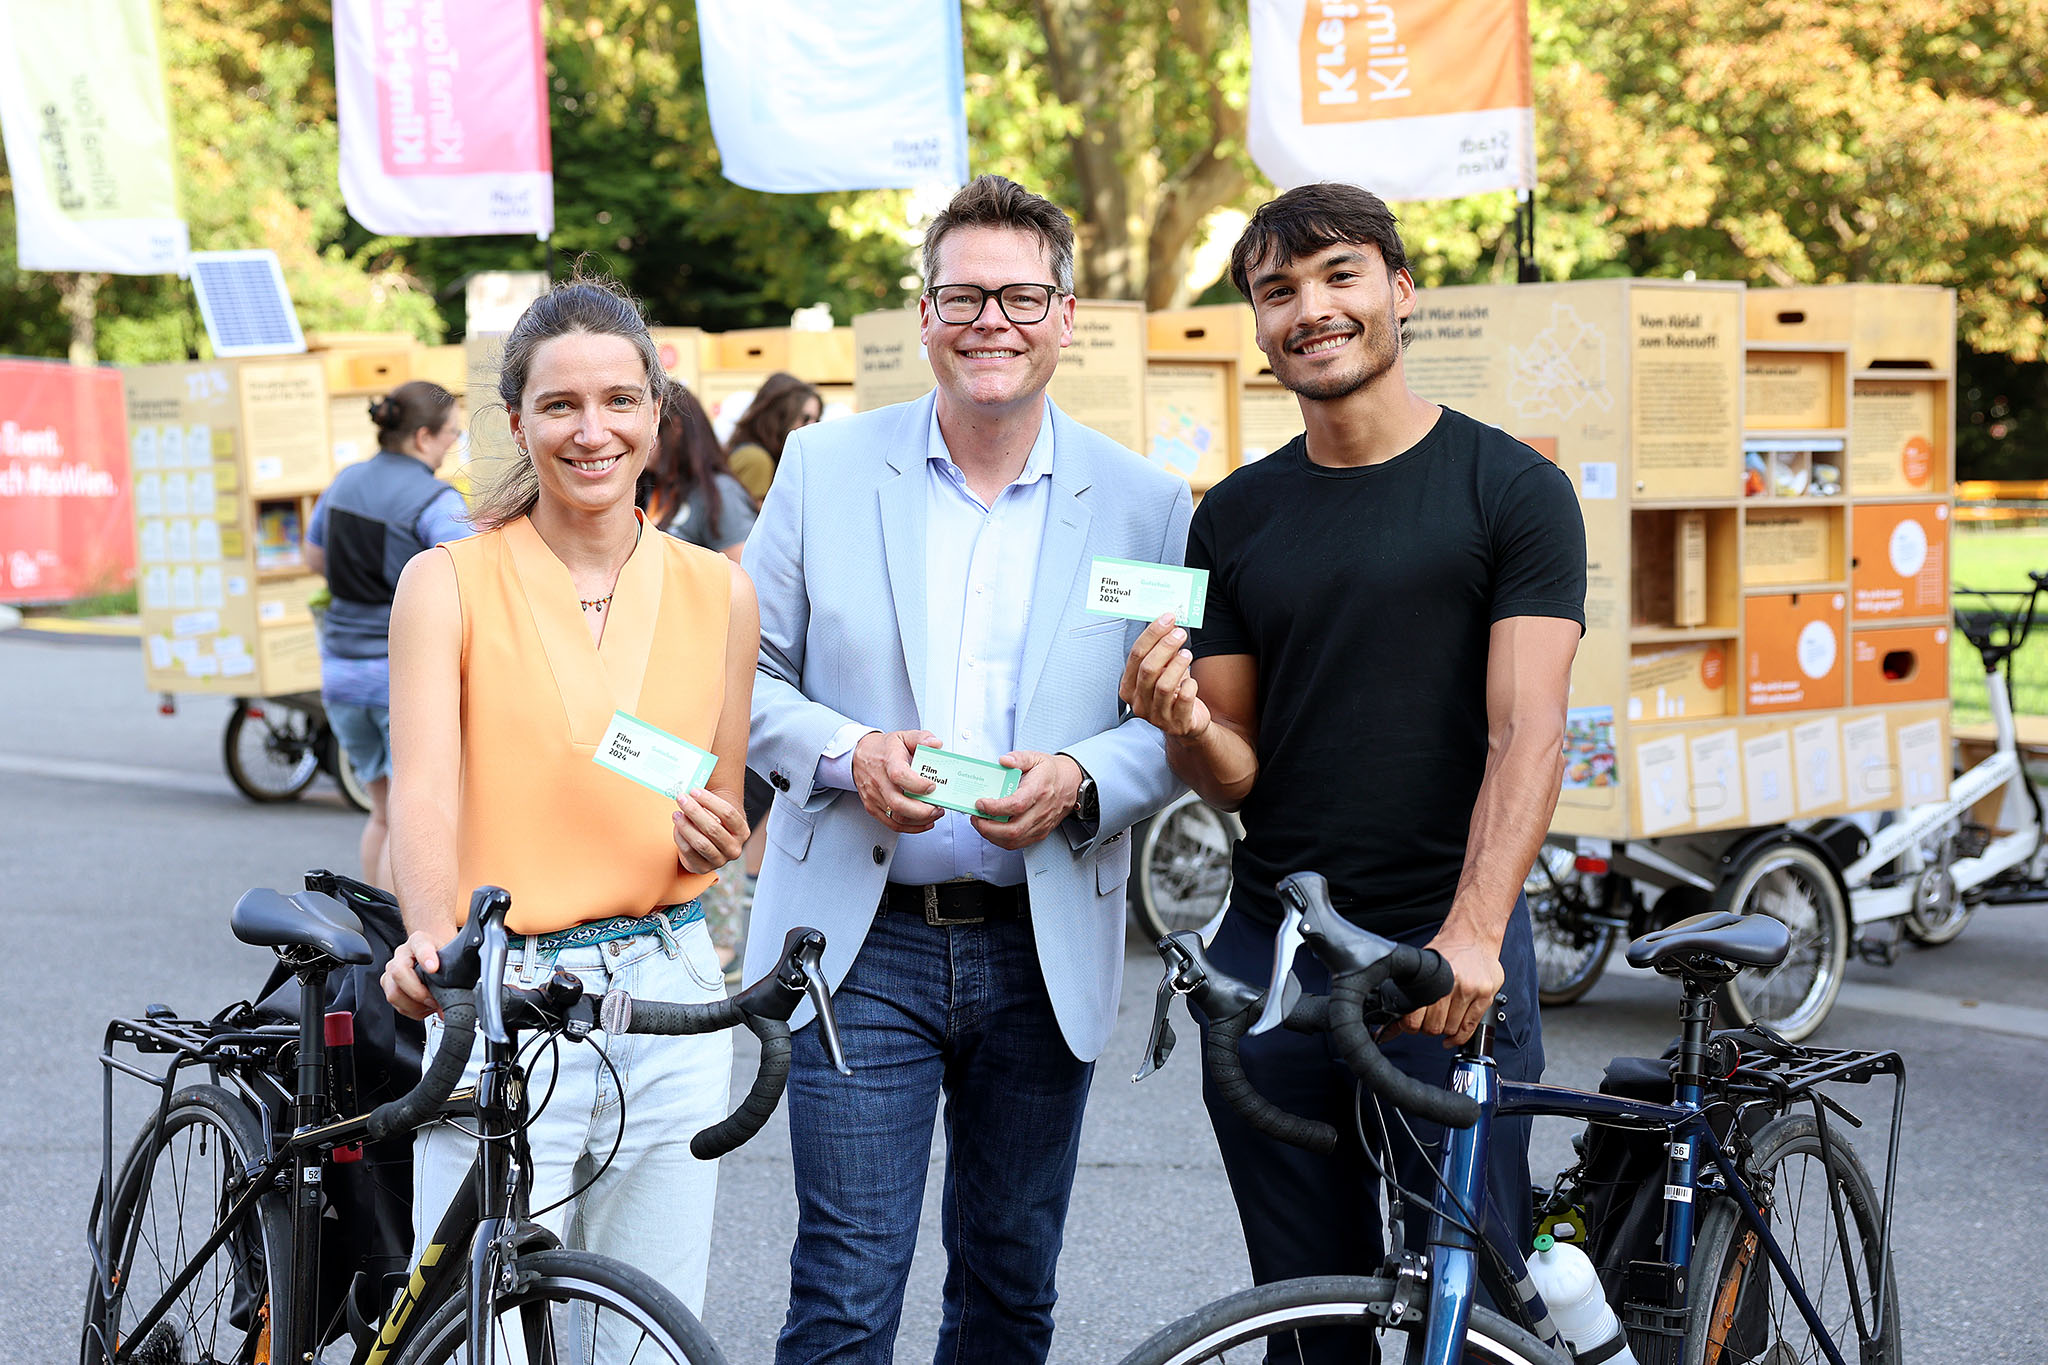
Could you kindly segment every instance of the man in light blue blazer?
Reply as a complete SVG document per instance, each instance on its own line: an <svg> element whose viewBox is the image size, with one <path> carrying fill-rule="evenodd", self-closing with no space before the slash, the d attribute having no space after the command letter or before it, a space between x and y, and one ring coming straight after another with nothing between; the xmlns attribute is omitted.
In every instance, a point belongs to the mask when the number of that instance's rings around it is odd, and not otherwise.
<svg viewBox="0 0 2048 1365"><path fill-rule="evenodd" d="M1144 625L1086 611L1089 562L1096 556L1180 564L1192 505L1187 484L1065 416L1043 392L1072 330L1072 226L1058 207L1000 177L984 176L960 192L925 237L921 334L938 386L924 399L793 432L743 560L760 598L763 631L748 763L777 790L749 930L746 980L764 974L791 926L820 927L852 1078L832 1072L813 1026L798 1032L788 1100L800 1218L778 1363L890 1362L918 1228L934 1121L945 1098L945 1285L939 1361L1043 1362L1050 1345L1057 1261L1092 1064L1107 1042L1119 996L1130 826L1179 794L1156 729L1122 713L1117 690L1128 648ZM935 789L909 766L919 744L1020 769L1016 793L980 803L981 817L945 812L916 798Z"/></svg>

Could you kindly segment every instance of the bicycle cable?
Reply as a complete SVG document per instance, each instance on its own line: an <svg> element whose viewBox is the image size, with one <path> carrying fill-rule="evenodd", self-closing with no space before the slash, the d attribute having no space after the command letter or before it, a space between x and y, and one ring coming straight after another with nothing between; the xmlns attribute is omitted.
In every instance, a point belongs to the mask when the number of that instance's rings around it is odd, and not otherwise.
<svg viewBox="0 0 2048 1365"><path fill-rule="evenodd" d="M559 1073L559 1045L560 1029L552 1030L537 1030L516 1055L514 1064L524 1073L530 1073L526 1049L533 1049L536 1055L540 1046L553 1044L556 1052L556 1061L550 1070L548 1087L537 1104L529 1106L527 1115L517 1126L503 1134L493 1136L469 1129L451 1117L443 1117L439 1121L474 1141L511 1141L524 1134L552 1098Z"/></svg>
<svg viewBox="0 0 2048 1365"><path fill-rule="evenodd" d="M1444 1194L1471 1223L1462 1222L1433 1203L1429 1205L1453 1225L1471 1236L1477 1249L1490 1263L1502 1287L1509 1291L1498 1308L1503 1312L1526 1318L1526 1308L1520 1303L1517 1281L1504 1257L1486 1236L1472 1225L1482 1221L1449 1186L1439 1167L1409 1122L1406 1114L1397 1108L1396 1112L1408 1137ZM1489 1203L1498 1215L1499 1205L1493 1203L1489 1189ZM1525 1323L1532 1331L1533 1324Z"/></svg>
<svg viewBox="0 0 2048 1365"><path fill-rule="evenodd" d="M614 1161L622 1145L627 1116L627 1104L623 1079L605 1048L595 1041L594 1035L587 1035L581 1040L594 1049L610 1075L618 1098L619 1118L613 1144L605 1159L584 1183L553 1203L530 1213L529 1217L535 1219L571 1203L594 1186Z"/></svg>

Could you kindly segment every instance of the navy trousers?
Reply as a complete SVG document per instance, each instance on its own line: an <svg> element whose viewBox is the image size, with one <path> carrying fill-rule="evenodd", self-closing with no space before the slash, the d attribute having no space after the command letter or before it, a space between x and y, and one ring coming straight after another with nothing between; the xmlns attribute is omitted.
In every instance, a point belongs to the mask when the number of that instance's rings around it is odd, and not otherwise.
<svg viewBox="0 0 2048 1365"><path fill-rule="evenodd" d="M1241 1055L1247 1076L1260 1092L1285 1110L1329 1123L1341 1134L1337 1151L1326 1158L1267 1138L1248 1126L1205 1079L1205 1098L1245 1234L1254 1282L1262 1284L1305 1276L1376 1274L1388 1250L1376 1178L1359 1140L1355 1111L1356 1082L1324 1035L1302 1035L1283 1028L1242 1040ZM1496 1033L1494 1055L1503 1079L1540 1080L1543 1064L1535 963L1527 906L1518 901L1501 949L1509 1020ZM1490 1199L1525 1247L1532 1233L1528 1155L1530 1119L1494 1119L1487 1170ZM1404 1128L1399 1111L1384 1103L1393 1176L1404 1189L1426 1197L1438 1192L1430 1162L1441 1168L1441 1128L1411 1116ZM1243 980L1262 984L1270 978L1275 933L1234 913L1227 914L1208 953L1215 968ZM1372 1348L1351 1333L1326 1330L1269 1342L1269 1360L1279 1365L1369 1361ZM1383 1051L1403 1072L1440 1086L1446 1083L1455 1054L1440 1038L1408 1035L1387 1044ZM1420 1253L1426 1240L1429 1209L1411 1200L1404 1211L1403 1245ZM1326 993L1329 976L1311 952L1302 952L1295 968L1305 993ZM1399 937L1420 946L1435 937L1434 927ZM1375 1129L1368 1100L1368 1132Z"/></svg>
<svg viewBox="0 0 2048 1365"><path fill-rule="evenodd" d="M1052 1338L1056 1267L1074 1177L1092 1065L1078 1061L1064 1042L1042 979L1031 926L1023 920L938 928L902 912L881 914L833 1000L852 1077L841 1077L827 1063L815 1023L796 1033L787 1099L799 1220L791 1261L790 1307L776 1350L777 1365L890 1365L917 1236L934 1129L943 1099L946 1151L942 1225L947 1263L937 1365L1043 1365Z"/></svg>

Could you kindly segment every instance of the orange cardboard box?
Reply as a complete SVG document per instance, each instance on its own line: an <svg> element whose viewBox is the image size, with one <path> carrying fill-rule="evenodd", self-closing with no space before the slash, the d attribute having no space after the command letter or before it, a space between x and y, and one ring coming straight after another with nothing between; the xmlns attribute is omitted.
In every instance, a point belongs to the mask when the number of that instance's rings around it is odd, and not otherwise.
<svg viewBox="0 0 2048 1365"><path fill-rule="evenodd" d="M1949 506L1945 503L1859 504L1853 508L1851 587L1853 615L1859 620L1948 617L1949 551Z"/></svg>
<svg viewBox="0 0 2048 1365"><path fill-rule="evenodd" d="M1949 695L1949 628L1941 626L1859 629L1852 633L1851 695L1854 706L1901 702L1946 700Z"/></svg>
<svg viewBox="0 0 2048 1365"><path fill-rule="evenodd" d="M1845 702L1846 655L1844 636L1846 599L1837 591L1752 596L1745 601L1744 711L1750 715L1841 707Z"/></svg>

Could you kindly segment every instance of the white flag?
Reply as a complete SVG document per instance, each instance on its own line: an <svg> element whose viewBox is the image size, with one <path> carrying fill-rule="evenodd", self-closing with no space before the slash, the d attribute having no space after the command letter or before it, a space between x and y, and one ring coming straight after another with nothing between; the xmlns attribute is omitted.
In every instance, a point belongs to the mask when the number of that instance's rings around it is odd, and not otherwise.
<svg viewBox="0 0 2048 1365"><path fill-rule="evenodd" d="M697 9L710 120L726 179L750 189L779 193L960 185L968 178L963 45L959 0L698 0Z"/></svg>
<svg viewBox="0 0 2048 1365"><path fill-rule="evenodd" d="M1250 0L1253 58L1248 148L1260 170L1282 189L1323 180L1358 184L1389 200L1427 200L1535 186L1534 125L1526 0Z"/></svg>
<svg viewBox="0 0 2048 1365"><path fill-rule="evenodd" d="M0 134L4 140L16 211L18 261L23 270L161 274L181 271L188 249L188 228L178 212L170 115L158 57L155 0L0 0Z"/></svg>
<svg viewBox="0 0 2048 1365"><path fill-rule="evenodd" d="M538 0L334 0L334 22L342 193L350 215L374 233L417 236L551 234L554 223L546 66Z"/></svg>

